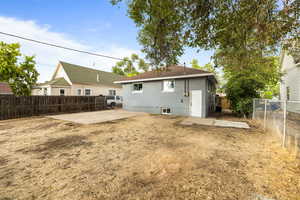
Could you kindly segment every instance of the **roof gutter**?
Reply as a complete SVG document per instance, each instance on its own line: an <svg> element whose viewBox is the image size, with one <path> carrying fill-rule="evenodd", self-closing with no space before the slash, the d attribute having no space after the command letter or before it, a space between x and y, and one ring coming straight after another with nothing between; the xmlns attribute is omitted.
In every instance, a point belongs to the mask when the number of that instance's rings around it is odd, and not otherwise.
<svg viewBox="0 0 300 200"><path fill-rule="evenodd" d="M206 73L202 74L197 74L185 75L175 76L163 77L151 78L141 79L131 80L117 81L113 82L117 84L128 83L138 82L147 81L154 81L158 80L175 79L188 78L201 77L210 76L214 76L214 74L212 73Z"/></svg>

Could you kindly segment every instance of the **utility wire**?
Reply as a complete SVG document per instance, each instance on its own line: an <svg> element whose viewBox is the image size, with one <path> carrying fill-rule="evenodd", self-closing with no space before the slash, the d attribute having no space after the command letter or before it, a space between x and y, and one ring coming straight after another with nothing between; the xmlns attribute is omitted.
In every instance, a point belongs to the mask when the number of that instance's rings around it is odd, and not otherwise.
<svg viewBox="0 0 300 200"><path fill-rule="evenodd" d="M49 46L63 49L77 52L82 53L88 54L90 55L102 57L117 60L123 60L122 58L112 57L114 56L109 56L101 54L91 52L87 51L80 50L67 47L58 45L45 42L32 39L23 37L21 36L16 35L3 32L0 31L0 34L4 35L21 39L37 43Z"/></svg>

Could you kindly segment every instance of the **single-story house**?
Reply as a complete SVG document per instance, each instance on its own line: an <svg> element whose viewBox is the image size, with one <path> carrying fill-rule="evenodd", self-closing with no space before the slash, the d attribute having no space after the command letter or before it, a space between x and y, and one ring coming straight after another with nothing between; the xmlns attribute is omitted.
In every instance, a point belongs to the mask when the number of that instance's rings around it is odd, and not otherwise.
<svg viewBox="0 0 300 200"><path fill-rule="evenodd" d="M119 80L122 76L117 75L110 72L107 72L85 67L64 62L60 61L57 66L51 80L41 84L39 84L32 90L32 95L55 95L82 96L115 95L121 95L122 88L120 84L115 84L114 81Z"/></svg>
<svg viewBox="0 0 300 200"><path fill-rule="evenodd" d="M288 103L287 106L288 111L293 112L300 113L300 55L291 55L285 50L284 49L281 53L280 63L281 65L281 70L283 74L282 80L280 84L280 98L281 100L294 101L299 101L299 103L293 102L295 103Z"/></svg>
<svg viewBox="0 0 300 200"><path fill-rule="evenodd" d="M123 90L123 108L132 111L141 111L156 114L169 114L202 117L206 117L208 113L215 110L215 106L216 86L217 82L213 73L197 69L174 65L161 69L142 73L132 77L125 77L114 83L122 84Z"/></svg>
<svg viewBox="0 0 300 200"><path fill-rule="evenodd" d="M13 93L8 83L4 82L0 82L0 95L3 94L1 95L5 94L5 95L9 94L13 94Z"/></svg>

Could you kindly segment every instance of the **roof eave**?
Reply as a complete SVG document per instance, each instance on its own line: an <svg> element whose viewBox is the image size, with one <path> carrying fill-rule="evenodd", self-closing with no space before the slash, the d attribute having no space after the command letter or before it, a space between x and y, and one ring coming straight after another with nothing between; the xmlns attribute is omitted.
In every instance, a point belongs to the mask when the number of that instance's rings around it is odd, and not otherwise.
<svg viewBox="0 0 300 200"><path fill-rule="evenodd" d="M132 80L116 81L113 83L118 84L131 83L135 82L152 81L160 80L173 79L190 78L202 77L209 76L216 76L212 73L205 73L201 74L197 74L183 75L176 76L160 77L152 78L138 79Z"/></svg>

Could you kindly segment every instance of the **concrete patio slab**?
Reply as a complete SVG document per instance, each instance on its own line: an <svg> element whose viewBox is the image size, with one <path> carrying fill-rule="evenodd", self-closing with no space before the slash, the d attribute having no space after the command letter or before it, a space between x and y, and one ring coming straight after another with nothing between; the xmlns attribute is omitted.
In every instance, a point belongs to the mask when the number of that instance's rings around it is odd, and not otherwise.
<svg viewBox="0 0 300 200"><path fill-rule="evenodd" d="M244 122L238 122L223 120L217 120L214 118L203 118L193 117L189 117L185 119L179 124L184 125L186 125L187 126L196 124L197 125L215 126L222 127L242 128L246 129L250 128L248 124Z"/></svg>
<svg viewBox="0 0 300 200"><path fill-rule="evenodd" d="M203 125L212 126L214 123L215 119L213 118L205 118L193 117L189 117L187 118L180 123L183 125L191 125L196 124Z"/></svg>
<svg viewBox="0 0 300 200"><path fill-rule="evenodd" d="M248 124L244 122L238 122L223 120L215 120L215 121L214 125L217 126L226 127L241 128L248 129L250 128Z"/></svg>
<svg viewBox="0 0 300 200"><path fill-rule="evenodd" d="M107 122L122 119L133 117L141 115L146 115L146 113L140 112L133 112L127 111L120 109L115 110L98 111L90 112L84 112L80 113L64 114L48 116L50 118L52 118L62 120L69 121L81 124L90 124Z"/></svg>

